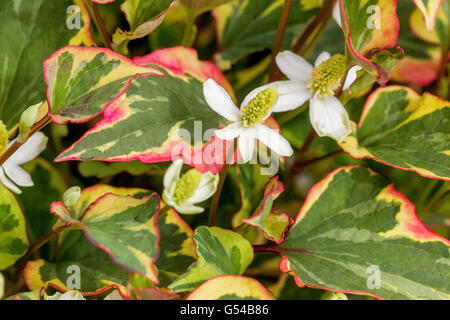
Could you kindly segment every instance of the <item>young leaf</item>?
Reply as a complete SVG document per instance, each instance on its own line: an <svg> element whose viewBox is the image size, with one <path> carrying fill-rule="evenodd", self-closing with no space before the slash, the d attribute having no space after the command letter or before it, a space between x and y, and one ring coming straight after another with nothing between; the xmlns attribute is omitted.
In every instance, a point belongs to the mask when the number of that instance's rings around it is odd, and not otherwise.
<svg viewBox="0 0 450 320"><path fill-rule="evenodd" d="M431 32L434 29L436 21L437 16L442 3L445 1L443 0L413 0L417 7L420 11L422 15L426 25L427 30Z"/></svg>
<svg viewBox="0 0 450 320"><path fill-rule="evenodd" d="M235 62L251 53L272 48L276 33L278 23L285 0L246 0L227 4L219 7L212 12L217 22L217 30L220 47L220 51L216 55L216 59L221 69L229 69ZM283 49L290 49L293 42L301 34L303 24L307 22L318 10L320 6L320 1L316 0L294 0L290 13L287 29L284 38Z"/></svg>
<svg viewBox="0 0 450 320"><path fill-rule="evenodd" d="M171 209L158 218L158 227L160 234L160 240L159 244L160 250L160 255L156 263L158 270L158 275L161 287L166 287L187 270L188 267L196 260L195 245L193 238L194 233L190 226L172 209Z"/></svg>
<svg viewBox="0 0 450 320"><path fill-rule="evenodd" d="M254 279L241 276L231 275L224 275L215 277L205 282L191 293L189 295L185 300L273 300L272 297L264 286Z"/></svg>
<svg viewBox="0 0 450 320"><path fill-rule="evenodd" d="M174 2L174 0L125 0L121 5L121 9L125 14L131 30L129 31L123 31L119 27L113 35L113 42L117 45L121 45L125 42L147 36L161 24L166 13Z"/></svg>
<svg viewBox="0 0 450 320"><path fill-rule="evenodd" d="M3 270L14 264L26 251L28 247L28 241L25 229L25 220L17 201L10 191L0 183L0 270Z"/></svg>
<svg viewBox="0 0 450 320"><path fill-rule="evenodd" d="M192 164L201 171L219 172L225 156L224 149L221 141L213 137L214 130L226 124L226 120L211 109L204 99L202 82L210 77L226 83L225 78L218 69L208 62L201 62L197 59L195 51L179 47L157 51L147 56L134 60L135 62L163 66L167 71L166 77L157 77L139 78L132 82L126 94L105 108L102 119L77 142L58 156L57 161L80 160L130 161L137 160L146 163L150 163L173 160L183 156L187 164ZM203 143L203 138L210 141Z"/></svg>
<svg viewBox="0 0 450 320"><path fill-rule="evenodd" d="M159 195L146 196L141 199L108 193L100 197L91 205L79 220L73 218L62 202L53 202L51 208L51 213L58 217L64 223L80 226L83 230L86 237L91 243L105 251L116 264L130 271L136 272L144 276L153 282L158 284L157 270L154 264L159 253L158 243L160 238L157 226L157 220L159 212Z"/></svg>
<svg viewBox="0 0 450 320"><path fill-rule="evenodd" d="M450 180L450 127L447 122L450 117L450 102L441 99L426 92L422 97L411 89L400 86L390 86L375 90L367 100L355 134L347 136L340 145L345 151L355 158L370 158L393 166L401 169L415 171L420 174L427 177L446 180Z"/></svg>
<svg viewBox="0 0 450 320"><path fill-rule="evenodd" d="M47 85L47 97L51 110L51 115L54 122L61 124L68 122L86 122L102 112L103 108L122 95L126 90L133 79L139 76L162 75L158 70L149 67L139 66L128 59L108 49L68 46L59 50L44 62L44 72Z"/></svg>
<svg viewBox="0 0 450 320"><path fill-rule="evenodd" d="M76 230L63 233L60 241L58 254L55 262L50 262L40 259L28 262L24 271L24 278L27 285L30 290L37 290L44 287L51 286L60 291L67 291L74 286L81 286L76 289L85 295L95 295L110 290L113 286L126 295L125 287L128 279L128 272L115 265L103 250L94 246L86 239L81 231ZM78 281L75 277L79 277Z"/></svg>
<svg viewBox="0 0 450 320"><path fill-rule="evenodd" d="M47 0L25 1L3 0L0 5L0 32L1 36L0 41L0 67L0 112L0 118L9 130L15 128L23 111L29 106L45 100L45 84L42 71L42 62L53 52L64 45L73 44L81 44L80 40L84 31L85 22L80 18L80 31L76 28L69 28L71 20L66 14L67 8L74 3L70 0Z"/></svg>
<svg viewBox="0 0 450 320"><path fill-rule="evenodd" d="M450 291L448 282L444 280L450 278L450 269L448 264L450 260L449 241L429 231L415 214L414 206L384 178L363 167L351 166L337 169L312 188L297 217L296 222L280 248L285 255L280 265L281 270L294 275L297 285L301 287L305 285L329 290L356 293L365 293L383 299L450 299Z"/></svg>
<svg viewBox="0 0 450 320"><path fill-rule="evenodd" d="M372 51L377 50L395 47L397 40L399 29L399 21L396 13L397 7L397 1L391 0L339 0L342 20L342 26L346 40L348 52L351 56L354 63L362 66L376 78L380 84L384 85L388 81L386 71L372 62L367 58Z"/></svg>
<svg viewBox="0 0 450 320"><path fill-rule="evenodd" d="M193 237L196 244L196 249L198 257L197 261L189 268L187 272L180 277L168 287L178 292L181 291L191 291L207 280L220 275L242 275L245 270L251 262L253 258L253 250L249 242L239 234L234 232L216 227L207 227L201 226L196 229Z"/></svg>
<svg viewBox="0 0 450 320"><path fill-rule="evenodd" d="M264 192L264 197L257 209L252 217L242 220L243 222L256 227L262 230L267 238L279 244L284 240L285 233L287 229L293 222L290 217L283 213L276 213L272 211L272 207L273 203L284 190L284 185L278 178L278 176L273 176L266 185Z"/></svg>

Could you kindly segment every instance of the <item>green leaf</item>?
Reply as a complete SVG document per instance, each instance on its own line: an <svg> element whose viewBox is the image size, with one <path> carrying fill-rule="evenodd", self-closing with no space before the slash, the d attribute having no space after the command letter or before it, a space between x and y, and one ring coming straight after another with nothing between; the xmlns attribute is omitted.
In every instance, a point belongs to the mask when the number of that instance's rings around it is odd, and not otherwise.
<svg viewBox="0 0 450 320"><path fill-rule="evenodd" d="M205 282L188 296L185 300L274 300L265 287L255 279L233 275L224 275L222 276L218 276Z"/></svg>
<svg viewBox="0 0 450 320"><path fill-rule="evenodd" d="M63 194L68 187L64 181L59 171L46 161L39 158L23 165L23 168L31 175L34 185L31 189L26 187L22 188L22 194L18 195L17 198L23 210L27 225L27 232L30 242L33 242L51 230L56 218L49 213L49 208L51 203L56 200L61 199Z"/></svg>
<svg viewBox="0 0 450 320"><path fill-rule="evenodd" d="M155 195L145 196L141 199L108 193L96 200L86 211L79 220L73 218L70 211L66 208L62 202L53 202L51 208L51 213L58 217L62 222L81 227L87 239L93 244L104 250L109 255L113 262L127 270L141 274L153 282L158 284L157 271L154 263L158 255L159 250L158 246L159 238L158 230L156 225L159 212L159 197Z"/></svg>
<svg viewBox="0 0 450 320"><path fill-rule="evenodd" d="M13 130L18 123L23 110L45 99L45 84L42 69L42 62L53 52L64 45L73 44L80 44L80 37L85 31L83 20L81 30L69 29L65 21L70 22L69 15L65 15L69 6L74 3L70 0L36 0L32 1L2 0L0 7L0 19L2 23L0 27L0 48L0 87L0 118L9 130Z"/></svg>
<svg viewBox="0 0 450 320"><path fill-rule="evenodd" d="M21 210L13 194L5 187L0 182L0 270L4 270L15 263L25 253L28 248L28 241L25 228L25 220Z"/></svg>
<svg viewBox="0 0 450 320"><path fill-rule="evenodd" d="M61 124L68 122L85 122L102 112L103 108L124 93L133 79L139 76L162 75L157 69L137 65L125 57L106 49L69 46L59 50L44 62L44 71L47 84L47 99L50 105L52 118L56 123Z"/></svg>
<svg viewBox="0 0 450 320"><path fill-rule="evenodd" d="M235 1L236 0L182 0L182 3L191 10L193 15L196 16L204 12L209 11L224 4Z"/></svg>
<svg viewBox="0 0 450 320"><path fill-rule="evenodd" d="M198 257L197 261L189 268L187 272L180 277L168 287L178 292L181 291L191 291L207 280L220 275L242 275L245 270L251 262L253 258L253 249L249 242L239 234L234 232L216 227L207 227L201 226L196 229L193 237L196 244L196 249Z"/></svg>
<svg viewBox="0 0 450 320"><path fill-rule="evenodd" d="M221 50L217 53L216 58L221 69L228 69L238 60L254 52L272 48L276 33L279 18L280 18L284 0L248 0L244 1L239 1L227 4L215 9L213 13L217 23L217 32ZM320 6L320 1L316 0L294 0L290 14L283 44L283 49L290 49L293 42L301 34L303 25L317 12Z"/></svg>
<svg viewBox="0 0 450 320"><path fill-rule="evenodd" d="M170 7L174 2L174 0L125 0L121 5L121 9L124 13L131 29L130 31L123 31L119 27L113 35L113 41L116 45L120 45L128 41L144 37L148 35L162 23L165 15L170 8Z"/></svg>
<svg viewBox="0 0 450 320"><path fill-rule="evenodd" d="M399 30L399 23L396 11L398 2L390 0L340 0L342 26L346 40L348 51L354 63L362 66L376 78L380 84L385 84L388 80L386 71L379 66L368 59L369 54L376 50L396 47Z"/></svg>
<svg viewBox="0 0 450 320"><path fill-rule="evenodd" d="M414 90L400 86L390 86L374 91L366 102L356 133L346 137L340 146L354 158L370 158L406 170L411 170L427 177L446 180L450 179L450 103L426 92L421 98Z"/></svg>
<svg viewBox="0 0 450 320"><path fill-rule="evenodd" d="M278 176L273 176L266 185L264 192L264 197L252 217L241 220L245 223L256 227L263 231L265 237L277 243L281 243L284 239L286 230L293 222L290 217L283 213L277 213L272 210L273 203L284 190L284 185L278 178Z"/></svg>
<svg viewBox="0 0 450 320"><path fill-rule="evenodd" d="M166 66L165 77L152 77L135 79L125 94L114 103L107 106L102 119L77 142L58 156L57 161L76 160L90 160L125 161L138 160L145 163L150 163L173 160L183 155L186 163L195 165L201 172L209 170L215 173L221 170L221 162L215 159L224 155L222 142L214 137L209 144L209 140L214 134L214 130L224 125L228 122L210 108L203 96L203 81L209 78L214 78L226 88L230 86L219 70L212 63L199 61L195 50L178 47L171 49L159 50L145 57L134 59L141 64L148 64ZM206 143L201 143L206 131L210 133ZM204 158L204 150L209 151ZM219 153L212 153L219 148ZM195 125L202 125L196 129Z"/></svg>
<svg viewBox="0 0 450 320"><path fill-rule="evenodd" d="M41 296L41 290L34 290L36 291L26 292L22 292L12 296L9 297L5 300L40 300Z"/></svg>
<svg viewBox="0 0 450 320"><path fill-rule="evenodd" d="M382 299L450 299L449 282L444 280L450 277L449 263L450 259L449 241L429 231L416 216L414 206L384 178L363 167L350 166L341 168L331 173L327 177L312 188L297 217L295 224L279 249L286 254L280 264L281 271L293 274L298 285L357 293L366 293Z"/></svg>
<svg viewBox="0 0 450 320"><path fill-rule="evenodd" d="M131 175L135 176L139 176L144 174L153 175L163 175L166 169L167 169L167 165L163 164L157 164L149 165L138 161L122 162L116 162L108 163L97 161L89 161L87 162L80 162L78 166L79 171L83 177L92 177L103 178L113 176L122 172L126 172Z"/></svg>
<svg viewBox="0 0 450 320"><path fill-rule="evenodd" d="M77 281L72 280L79 274L79 282L80 288L75 288L84 294L93 295L106 291L113 287L125 294L126 290L125 288L128 278L128 272L120 268L112 262L107 253L101 249L94 246L85 238L82 231L76 230L62 233L62 239L59 244L59 251L55 262L50 262L40 259L28 262L24 272L24 276L26 283L30 290L38 290L49 285L61 291L67 291L72 289L68 286L77 285Z"/></svg>
<svg viewBox="0 0 450 320"><path fill-rule="evenodd" d="M268 287L269 290L274 296L277 300L319 300L324 292L323 290L306 287L299 288L296 284L293 278L286 274L282 274L277 282Z"/></svg>
<svg viewBox="0 0 450 320"><path fill-rule="evenodd" d="M187 223L171 208L158 218L158 227L160 235L160 240L159 244L160 250L160 254L156 263L159 273L158 275L161 287L166 287L184 273L191 264L196 260L195 245L193 239L193 231Z"/></svg>

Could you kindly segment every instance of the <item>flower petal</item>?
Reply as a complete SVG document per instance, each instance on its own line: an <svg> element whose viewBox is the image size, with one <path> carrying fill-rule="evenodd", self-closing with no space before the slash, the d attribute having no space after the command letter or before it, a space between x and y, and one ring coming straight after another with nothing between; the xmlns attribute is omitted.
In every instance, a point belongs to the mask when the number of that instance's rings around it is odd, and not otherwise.
<svg viewBox="0 0 450 320"><path fill-rule="evenodd" d="M20 189L12 182L7 178L4 172L3 167L0 167L0 181L4 186L12 191L17 194L21 194L22 193Z"/></svg>
<svg viewBox="0 0 450 320"><path fill-rule="evenodd" d="M257 133L255 137L273 151L278 154L282 156L290 156L293 154L293 150L288 141L278 133L276 131L269 128L261 124L257 124L256 127Z"/></svg>
<svg viewBox="0 0 450 320"><path fill-rule="evenodd" d="M16 185L26 187L30 187L34 185L31 177L29 173L19 166L15 165L9 165L5 164L3 167L5 173Z"/></svg>
<svg viewBox="0 0 450 320"><path fill-rule="evenodd" d="M216 192L219 179L219 174L213 174L208 172L203 174L202 175L201 180L194 193L188 200L187 198L186 204L193 204L202 202L208 199Z"/></svg>
<svg viewBox="0 0 450 320"><path fill-rule="evenodd" d="M241 117L241 114L239 110L233 102L231 98L225 90L212 79L208 79L203 85L203 90L205 99L209 106L216 112L220 115L228 120L233 122L240 121Z"/></svg>
<svg viewBox="0 0 450 320"><path fill-rule="evenodd" d="M337 24L342 28L341 16L340 13L340 7L339 0L335 5L332 12L332 15Z"/></svg>
<svg viewBox="0 0 450 320"><path fill-rule="evenodd" d="M219 138L223 140L232 140L241 134L242 128L242 123L240 122L236 122L229 125L222 129L218 130L215 131L215 135Z"/></svg>
<svg viewBox="0 0 450 320"><path fill-rule="evenodd" d="M279 68L290 80L297 81L306 81L310 79L313 68L311 64L302 57L290 51L284 51L277 54L276 58L276 62Z"/></svg>
<svg viewBox="0 0 450 320"><path fill-rule="evenodd" d="M182 158L179 158L174 161L173 162L166 171L163 182L164 187L170 194L174 191L172 190L176 184L177 181L180 177L181 170L183 166L184 162Z"/></svg>
<svg viewBox="0 0 450 320"><path fill-rule="evenodd" d="M277 88L279 96L276 103L273 107L272 112L282 112L292 110L297 108L304 104L308 100L312 98L313 94L308 90L306 81L278 81L270 84Z"/></svg>
<svg viewBox="0 0 450 320"><path fill-rule="evenodd" d="M350 68L347 74L347 76L343 86L343 90L347 90L354 82L357 78L357 72L361 70L363 68L359 66L352 66L354 67Z"/></svg>
<svg viewBox="0 0 450 320"><path fill-rule="evenodd" d="M348 114L346 110L338 99L334 96L330 96L324 99L316 96L314 96L310 103L310 121L316 132L320 136L328 136L338 141L340 141L352 131L352 129Z"/></svg>
<svg viewBox="0 0 450 320"><path fill-rule="evenodd" d="M238 139L238 147L242 157L244 163L248 162L252 157L253 156L255 141L255 135L254 128L249 128L244 130L243 130L241 134Z"/></svg>
<svg viewBox="0 0 450 320"><path fill-rule="evenodd" d="M172 207L179 213L184 214L198 214L203 212L204 210L204 208L198 206L190 205L176 205Z"/></svg>
<svg viewBox="0 0 450 320"><path fill-rule="evenodd" d="M320 65L323 62L327 60L331 57L329 53L325 51L323 52L316 58L314 66L316 67Z"/></svg>
<svg viewBox="0 0 450 320"><path fill-rule="evenodd" d="M37 132L24 143L4 164L13 164L20 165L30 161L37 157L47 146L48 139L43 132Z"/></svg>

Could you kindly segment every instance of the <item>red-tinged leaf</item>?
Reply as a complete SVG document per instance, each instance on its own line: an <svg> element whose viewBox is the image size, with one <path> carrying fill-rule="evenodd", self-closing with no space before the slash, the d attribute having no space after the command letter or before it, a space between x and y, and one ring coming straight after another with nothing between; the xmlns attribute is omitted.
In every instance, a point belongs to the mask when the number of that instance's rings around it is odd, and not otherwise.
<svg viewBox="0 0 450 320"><path fill-rule="evenodd" d="M241 276L231 275L224 275L215 277L205 282L191 293L189 295L185 300L273 300L273 298L264 286L256 280L254 279Z"/></svg>
<svg viewBox="0 0 450 320"><path fill-rule="evenodd" d="M180 300L181 298L178 294L173 291L169 289L151 288L146 288L144 289L132 289L132 292L134 292L138 298L139 298L143 300Z"/></svg>
<svg viewBox="0 0 450 320"><path fill-rule="evenodd" d="M363 67L375 77L381 85L385 85L388 80L386 71L378 65L370 61L369 59L372 52L394 47L396 46L399 29L399 24L396 12L397 8L397 0L339 0L342 20L342 26L346 40L348 50L354 64L358 64Z"/></svg>
<svg viewBox="0 0 450 320"><path fill-rule="evenodd" d="M59 50L44 62L44 74L47 85L47 100L51 109L51 116L54 122L61 124L68 122L86 122L102 112L104 108L122 95L127 89L133 79L139 76L162 75L157 69L137 65L127 58L107 49L84 47L68 46Z"/></svg>
<svg viewBox="0 0 450 320"><path fill-rule="evenodd" d="M264 192L264 197L252 217L241 220L245 223L261 229L267 238L279 244L279 243L283 242L287 229L293 222L292 218L283 213L275 213L272 208L273 203L284 190L284 185L278 178L278 176L273 176L266 185Z"/></svg>
<svg viewBox="0 0 450 320"><path fill-rule="evenodd" d="M368 294L380 299L450 299L450 289L446 280L450 277L450 241L428 230L416 215L413 204L402 194L395 190L392 184L383 177L366 168L358 166L349 166L336 169L311 189L286 239L277 249L284 256L280 264L281 271L291 273L299 287L306 286L339 292L362 294Z"/></svg>

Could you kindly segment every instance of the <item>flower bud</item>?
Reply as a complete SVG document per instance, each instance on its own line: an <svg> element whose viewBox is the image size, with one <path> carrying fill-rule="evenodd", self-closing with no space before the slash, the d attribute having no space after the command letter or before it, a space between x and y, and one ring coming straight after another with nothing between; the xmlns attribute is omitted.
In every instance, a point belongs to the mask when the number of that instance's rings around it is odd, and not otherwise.
<svg viewBox="0 0 450 320"><path fill-rule="evenodd" d="M63 196L63 201L65 206L68 207L72 207L76 205L76 204L79 200L81 195L81 189L77 185L66 190Z"/></svg>

